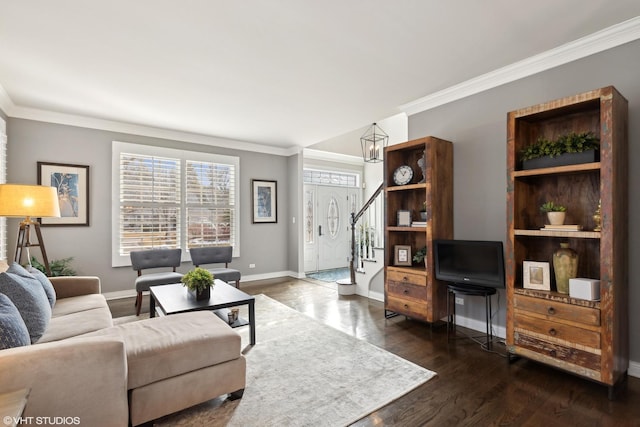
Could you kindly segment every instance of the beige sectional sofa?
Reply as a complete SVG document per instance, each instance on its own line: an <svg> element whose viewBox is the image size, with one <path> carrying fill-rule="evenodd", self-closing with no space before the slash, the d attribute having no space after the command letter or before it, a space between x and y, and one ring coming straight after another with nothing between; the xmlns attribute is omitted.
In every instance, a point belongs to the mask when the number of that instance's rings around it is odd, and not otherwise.
<svg viewBox="0 0 640 427"><path fill-rule="evenodd" d="M100 426L115 426L138 425L227 393L233 398L241 397L245 386L246 366L241 351L240 336L214 314L204 311L150 319L114 326L105 298L100 293L100 280L96 277L51 277L57 298L48 327L36 344L0 350L0 394L26 388L31 391L23 416L52 420L56 417L77 417L81 425Z"/></svg>

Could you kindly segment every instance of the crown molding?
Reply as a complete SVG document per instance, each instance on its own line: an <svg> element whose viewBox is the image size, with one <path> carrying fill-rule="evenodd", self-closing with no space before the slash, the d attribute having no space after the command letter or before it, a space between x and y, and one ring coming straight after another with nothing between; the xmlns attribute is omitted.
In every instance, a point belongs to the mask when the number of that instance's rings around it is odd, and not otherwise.
<svg viewBox="0 0 640 427"><path fill-rule="evenodd" d="M282 148L262 145L245 141L204 135L193 133L133 124L89 117L48 111L44 110L17 106L12 103L11 99L7 96L10 106L4 111L9 117L25 119L80 127L163 139L187 142L211 146L282 156L289 156L292 148ZM0 107L3 107L2 103L4 90L0 87Z"/></svg>
<svg viewBox="0 0 640 427"><path fill-rule="evenodd" d="M303 155L305 159L321 160L352 165L361 166L365 163L362 157L342 154L318 150L305 148L303 151Z"/></svg>
<svg viewBox="0 0 640 427"><path fill-rule="evenodd" d="M405 104L398 107L408 115L412 115L503 85L600 52L640 39L640 16L638 16L563 45L487 73Z"/></svg>
<svg viewBox="0 0 640 427"><path fill-rule="evenodd" d="M6 91L2 85L0 85L0 110L2 110L2 112L8 116L12 116L10 114L11 110L15 107L11 99Z"/></svg>

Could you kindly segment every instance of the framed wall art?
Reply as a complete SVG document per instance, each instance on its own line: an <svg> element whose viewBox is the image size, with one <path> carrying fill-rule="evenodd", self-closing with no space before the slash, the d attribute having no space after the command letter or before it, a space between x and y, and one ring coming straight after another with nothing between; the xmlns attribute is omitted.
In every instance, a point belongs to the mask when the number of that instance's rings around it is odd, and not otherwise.
<svg viewBox="0 0 640 427"><path fill-rule="evenodd" d="M412 266L411 246L407 245L394 245L394 265L399 266Z"/></svg>
<svg viewBox="0 0 640 427"><path fill-rule="evenodd" d="M251 179L252 193L252 200L253 212L252 223L277 223L277 181Z"/></svg>
<svg viewBox="0 0 640 427"><path fill-rule="evenodd" d="M526 289L532 289L550 291L550 267L548 262L523 261L523 287Z"/></svg>
<svg viewBox="0 0 640 427"><path fill-rule="evenodd" d="M403 226L407 227L411 226L411 212L408 210L398 210L397 213L397 226L401 227Z"/></svg>
<svg viewBox="0 0 640 427"><path fill-rule="evenodd" d="M39 221L42 226L89 226L89 166L70 164L41 162L37 162L37 180L39 185L46 185L56 187L58 196L61 216L58 218L40 218Z"/></svg>

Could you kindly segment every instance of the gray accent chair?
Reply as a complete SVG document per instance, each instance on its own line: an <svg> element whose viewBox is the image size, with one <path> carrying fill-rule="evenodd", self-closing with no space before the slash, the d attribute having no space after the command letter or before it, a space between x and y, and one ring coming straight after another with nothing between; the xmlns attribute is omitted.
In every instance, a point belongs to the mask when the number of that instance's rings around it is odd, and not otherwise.
<svg viewBox="0 0 640 427"><path fill-rule="evenodd" d="M235 287L239 289L241 274L239 270L228 268L228 263L232 262L232 246L217 246L213 247L206 247L190 248L189 250L194 267L199 267L200 265L225 263L225 268L212 268L207 270L214 274L215 279L219 279L225 282L235 282Z"/></svg>
<svg viewBox="0 0 640 427"><path fill-rule="evenodd" d="M133 270L137 270L138 276L135 281L137 296L135 303L136 311L136 315L139 315L142 303L142 292L149 291L149 286L165 285L170 284L179 283L183 274L176 272L176 268L180 266L181 260L181 249L154 249L129 252ZM172 268L172 271L157 272L142 274L142 270L153 269L158 268Z"/></svg>

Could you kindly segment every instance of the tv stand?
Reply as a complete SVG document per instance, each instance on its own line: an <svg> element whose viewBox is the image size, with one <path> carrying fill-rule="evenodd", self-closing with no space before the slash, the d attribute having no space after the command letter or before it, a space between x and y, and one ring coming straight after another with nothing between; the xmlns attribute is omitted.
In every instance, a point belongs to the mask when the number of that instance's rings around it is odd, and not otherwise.
<svg viewBox="0 0 640 427"><path fill-rule="evenodd" d="M491 296L497 293L496 288L492 288L472 285L468 284L450 283L447 287L447 340L449 341L451 331L455 337L456 329L455 313L456 313L455 295L482 296L485 298L486 315L486 348L491 350L493 342L491 308Z"/></svg>

